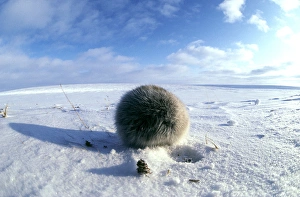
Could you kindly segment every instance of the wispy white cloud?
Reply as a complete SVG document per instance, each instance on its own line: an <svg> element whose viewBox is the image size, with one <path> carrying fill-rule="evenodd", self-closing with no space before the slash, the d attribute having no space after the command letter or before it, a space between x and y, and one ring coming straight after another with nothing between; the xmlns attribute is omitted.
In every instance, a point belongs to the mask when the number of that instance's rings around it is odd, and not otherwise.
<svg viewBox="0 0 300 197"><path fill-rule="evenodd" d="M243 6L244 5L246 0L224 0L220 5L219 3L218 9L222 10L225 16L225 21L229 23L233 23L242 19L243 15L241 11Z"/></svg>
<svg viewBox="0 0 300 197"><path fill-rule="evenodd" d="M85 0L81 1L74 0L58 1L52 1L42 0L38 2L31 0L24 1L20 0L12 0L2 4L2 9L0 9L0 23L1 27L0 32L4 38L13 42L21 37L24 44L32 43L42 41L49 41L54 42L62 40L66 43L74 42L79 43L81 42L92 41L88 39L97 37L102 38L106 37L112 31L104 31L108 30L105 25L105 21L100 16L98 11L90 5Z"/></svg>
<svg viewBox="0 0 300 197"><path fill-rule="evenodd" d="M173 39L168 39L170 40L163 40L159 41L159 44L164 45L175 45L179 43L177 40Z"/></svg>
<svg viewBox="0 0 300 197"><path fill-rule="evenodd" d="M179 0L164 0L166 1L162 1L162 4L159 9L160 13L165 16L170 17L174 16L174 15L179 9L179 4L183 1Z"/></svg>
<svg viewBox="0 0 300 197"><path fill-rule="evenodd" d="M153 18L146 16L142 16L139 18L130 18L127 22L123 30L124 30L125 33L132 35L139 35L146 30L150 30L150 31L154 30L157 26L158 25L157 21Z"/></svg>
<svg viewBox="0 0 300 197"><path fill-rule="evenodd" d="M0 47L0 78L5 79L0 81L0 90L6 90L25 87L35 86L77 83L96 83L119 82L154 83L163 83L178 82L188 82L187 78L189 74L187 66L170 64L162 65L140 65L135 58L121 55L114 52L112 48L105 47L90 49L77 55L77 57L71 60L64 60L57 58L45 57L33 58L21 52L13 51L5 51L5 46Z"/></svg>
<svg viewBox="0 0 300 197"><path fill-rule="evenodd" d="M300 60L299 59L297 54L300 49L300 31L293 31L293 29L292 28L288 26L285 26L281 28L276 32L276 36L281 39L281 41L285 44L287 49L289 49L285 51L290 55L292 59L296 60ZM300 61L299 62L300 64Z"/></svg>
<svg viewBox="0 0 300 197"><path fill-rule="evenodd" d="M273 2L277 4L281 7L281 9L287 12L298 8L300 7L300 0L270 0Z"/></svg>
<svg viewBox="0 0 300 197"><path fill-rule="evenodd" d="M300 75L300 71L299 67L300 63L299 55L300 47L300 34L299 30L298 32L292 29L291 27L287 26L283 26L276 32L276 36L279 38L282 43L282 50L280 56L275 58L274 59L279 66L283 65L285 69L280 72L279 74L287 76L291 76Z"/></svg>
<svg viewBox="0 0 300 197"><path fill-rule="evenodd" d="M134 58L115 54L111 48L101 47L103 48L100 48L90 49L83 53L79 54L78 58L74 59L74 64L79 64L82 69L86 70L86 72L94 73L97 75L104 75L109 76L110 74L114 75L114 74L130 72L135 69L136 69L138 65L135 60ZM84 66L84 65L88 65L89 66Z"/></svg>
<svg viewBox="0 0 300 197"><path fill-rule="evenodd" d="M23 35L24 42L31 43L37 41L49 41L54 42L62 40L66 43L87 43L85 42L94 43L106 39L116 37L125 37L144 36L150 33L160 24L161 17L172 17L180 8L181 0L168 0L162 1L154 0L146 2L132 3L129 1L123 0L102 2L102 1L75 0L55 1L41 0L37 2L33 0L12 0L2 3L0 11L0 33L4 37L12 39Z"/></svg>
<svg viewBox="0 0 300 197"><path fill-rule="evenodd" d="M288 37L293 35L294 33L292 29L288 26L284 26L277 30L276 35L278 38L284 39Z"/></svg>
<svg viewBox="0 0 300 197"><path fill-rule="evenodd" d="M260 80L268 81L268 83L273 84L289 85L300 86L299 75L300 77L300 72L298 68L299 64L300 63L294 62L287 62L281 61L283 62L274 62L273 64L263 65L260 68L254 69L246 76L249 78L260 78Z"/></svg>
<svg viewBox="0 0 300 197"><path fill-rule="evenodd" d="M140 68L132 72L128 73L124 79L125 81L141 83L190 83L195 82L195 77L194 73L192 73L190 68L189 67L184 65L168 64L164 64L160 65L152 65L140 67Z"/></svg>
<svg viewBox="0 0 300 197"><path fill-rule="evenodd" d="M0 83L1 87L8 89L19 87L25 87L39 85L47 85L63 83L92 83L103 82L122 81L123 76L139 68L134 58L115 54L110 48L97 48L88 50L85 52L80 54L73 60L64 60L56 58L45 57L35 58L30 57L25 54L16 52L6 52L0 48L0 77L3 79Z"/></svg>
<svg viewBox="0 0 300 197"><path fill-rule="evenodd" d="M266 20L264 20L261 16L262 12L258 10L256 13L257 14L252 15L248 21L249 25L250 24L256 25L259 30L264 32L268 32L270 28L269 27Z"/></svg>
<svg viewBox="0 0 300 197"><path fill-rule="evenodd" d="M1 29L9 31L17 31L25 29L40 29L45 27L50 22L53 15L53 10L49 9L51 7L49 1L43 0L39 1L29 0L25 1L19 0L13 0L11 1L7 1L7 4L3 3L0 15L1 21Z"/></svg>
<svg viewBox="0 0 300 197"><path fill-rule="evenodd" d="M212 71L213 70L232 70L236 72L241 72L247 69L247 65L251 65L254 54L254 52L258 50L258 46L254 44L247 45L242 43L235 43L236 48L220 49L215 47L207 46L203 45L203 41L199 40L192 42L184 48L180 49L176 52L169 55L167 58L171 63L176 64L186 65L199 68L202 70ZM239 65L243 62L243 66Z"/></svg>
<svg viewBox="0 0 300 197"><path fill-rule="evenodd" d="M252 75L262 75L267 74L273 71L278 71L279 69L279 68L272 66L263 66L262 68L254 69L249 73Z"/></svg>
<svg viewBox="0 0 300 197"><path fill-rule="evenodd" d="M5 46L0 47L0 76L2 80L0 82L0 90L34 86L76 83L126 82L147 83L217 83L219 84L238 83L242 84L259 82L249 80L254 78L263 83L265 79L269 79L269 83L277 84L279 78L286 77L294 78L300 75L294 70L297 68L295 62L283 62L271 65L258 65L253 62L255 53L258 49L258 46L254 44L235 43L234 47L230 48L222 49L210 46L205 46L203 41L197 40L189 44L185 47L167 56L168 63L159 65L141 65L135 58L121 55L114 52L112 48L103 47L86 50L85 52L78 54L76 58L69 60L64 60L57 58L45 57L33 58L19 51L7 51Z"/></svg>
<svg viewBox="0 0 300 197"><path fill-rule="evenodd" d="M226 52L217 48L215 48L208 46L203 46L203 41L199 40L197 40L187 45L187 47L180 49L176 52L171 54L166 58L173 63L185 65L200 66L207 67L213 59L215 62L226 57Z"/></svg>
<svg viewBox="0 0 300 197"><path fill-rule="evenodd" d="M255 61L255 55L259 49L258 45L254 44L235 43L235 47L223 49L210 46L205 46L203 41L199 40L190 43L184 48L180 49L176 52L169 55L167 58L173 66L174 65L185 66L190 73L189 75L192 80L202 83L207 83L228 84L232 83L243 84L283 84L282 79L286 80L288 82L296 81L296 79L300 74L297 69L297 62L292 62L284 61L269 63L267 65L261 64L257 64ZM300 85L300 82L292 84L295 85Z"/></svg>

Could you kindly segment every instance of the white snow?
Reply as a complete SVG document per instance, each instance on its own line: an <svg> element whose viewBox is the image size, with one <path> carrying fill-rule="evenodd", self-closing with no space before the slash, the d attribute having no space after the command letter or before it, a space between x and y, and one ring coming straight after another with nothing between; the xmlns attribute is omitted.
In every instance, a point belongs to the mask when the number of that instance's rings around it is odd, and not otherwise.
<svg viewBox="0 0 300 197"><path fill-rule="evenodd" d="M93 85L64 85L64 90L75 107L76 112L66 98L59 86L34 88L0 92L0 108L8 107L6 118L0 118L0 196L158 196L300 196L300 89L292 88L227 86L165 85L161 86L176 94L186 105L192 121L189 136L181 144L171 147L146 148L137 150L124 147L115 132L114 121L115 108L121 96L127 91L135 88L138 84L95 84ZM152 173L140 176L136 170L136 162L141 159L145 160ZM86 141L91 143L92 147L86 146ZM77 111L82 120L77 115Z"/></svg>

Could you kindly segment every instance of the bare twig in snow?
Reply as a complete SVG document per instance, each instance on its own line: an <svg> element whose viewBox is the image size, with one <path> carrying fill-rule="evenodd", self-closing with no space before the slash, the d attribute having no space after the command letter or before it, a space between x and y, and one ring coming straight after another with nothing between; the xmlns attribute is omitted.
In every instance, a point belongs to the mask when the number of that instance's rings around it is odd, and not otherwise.
<svg viewBox="0 0 300 197"><path fill-rule="evenodd" d="M209 142L214 145L215 150L216 149L220 149L219 148L212 139L208 138L206 133L205 137L205 141L207 145L208 143Z"/></svg>
<svg viewBox="0 0 300 197"><path fill-rule="evenodd" d="M71 105L77 115L79 119L85 127L85 128L90 130L91 131L92 131L86 124L80 116L77 110L76 109L76 108L70 100L66 94L61 84L60 85L60 86L66 98Z"/></svg>
<svg viewBox="0 0 300 197"><path fill-rule="evenodd" d="M201 180L196 179L189 179L189 182L197 183Z"/></svg>

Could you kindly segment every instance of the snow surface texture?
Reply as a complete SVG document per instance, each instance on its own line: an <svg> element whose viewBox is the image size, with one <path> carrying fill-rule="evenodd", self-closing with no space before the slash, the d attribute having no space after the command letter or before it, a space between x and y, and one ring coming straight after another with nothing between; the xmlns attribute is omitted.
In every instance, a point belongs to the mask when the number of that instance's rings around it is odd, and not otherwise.
<svg viewBox="0 0 300 197"><path fill-rule="evenodd" d="M114 120L115 107L122 95L139 85L117 84L99 84L97 85L64 85L64 89L75 109L70 105L59 86L34 88L4 92L0 92L0 102L4 107L8 104L7 117L0 119L1 136L0 141L0 196L131 196L296 196L300 196L300 89L289 89L238 87L169 85L161 86L178 96L187 106L190 116L191 126L189 135L183 143L177 146L140 149L133 149L123 146L115 131ZM144 159L152 174L138 175L136 164L139 159ZM90 142L92 147L86 146L86 142ZM88 127L84 126L83 121Z"/></svg>

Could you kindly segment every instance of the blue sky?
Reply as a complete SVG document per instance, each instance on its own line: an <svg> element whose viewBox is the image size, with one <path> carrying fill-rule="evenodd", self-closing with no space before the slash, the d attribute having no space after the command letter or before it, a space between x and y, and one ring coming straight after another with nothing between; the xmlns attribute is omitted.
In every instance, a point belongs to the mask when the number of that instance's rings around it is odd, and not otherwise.
<svg viewBox="0 0 300 197"><path fill-rule="evenodd" d="M200 84L268 84L300 86L300 61L299 57L300 45L300 0L227 0L205 1L171 0L150 0L144 1L122 0L106 1L84 0L0 0L0 75L2 79L0 83L0 90L47 85L86 83L126 82L131 83L177 83Z"/></svg>

